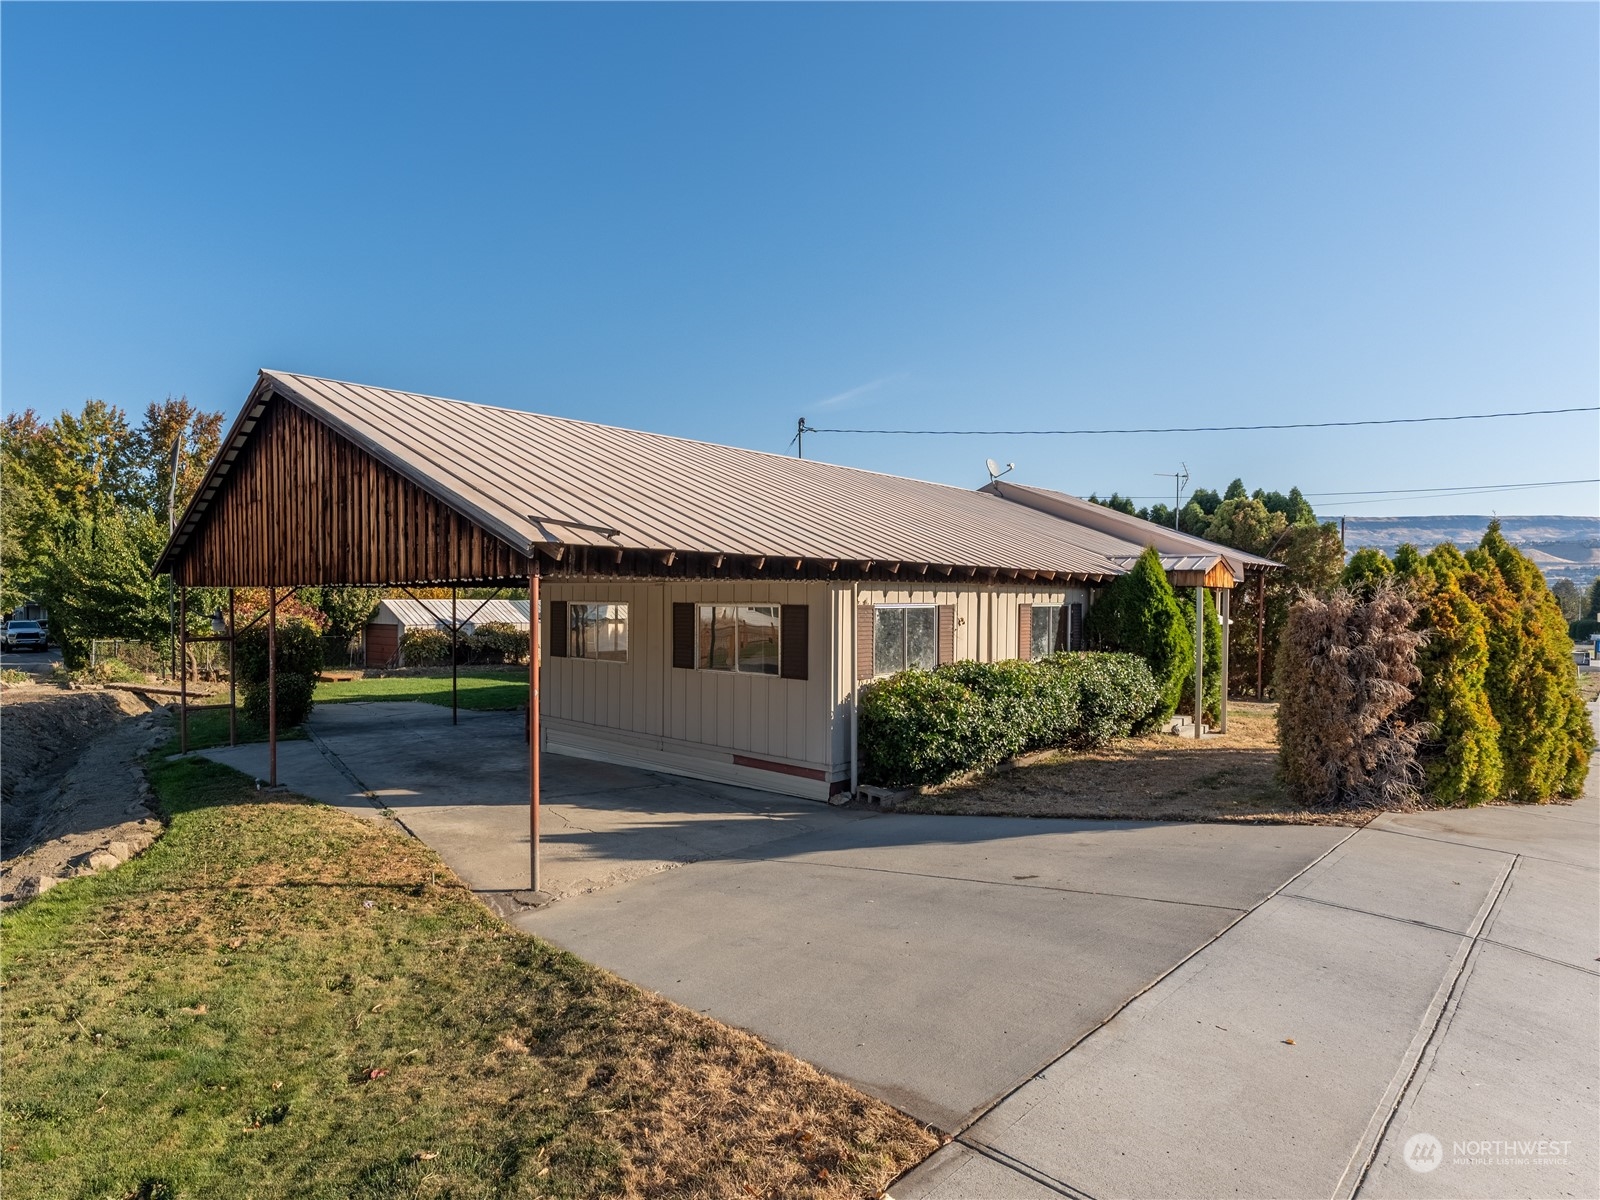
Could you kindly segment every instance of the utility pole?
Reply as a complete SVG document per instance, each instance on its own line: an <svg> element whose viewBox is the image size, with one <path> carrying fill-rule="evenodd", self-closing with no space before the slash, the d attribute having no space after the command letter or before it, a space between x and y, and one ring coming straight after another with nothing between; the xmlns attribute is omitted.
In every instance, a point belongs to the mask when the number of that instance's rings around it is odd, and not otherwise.
<svg viewBox="0 0 1600 1200"><path fill-rule="evenodd" d="M1174 477L1175 489L1175 497L1173 511L1173 525L1175 530L1180 530L1179 517L1180 511L1181 491L1189 480L1190 476L1185 463L1180 463L1180 472L1159 472L1153 473L1159 477Z"/></svg>

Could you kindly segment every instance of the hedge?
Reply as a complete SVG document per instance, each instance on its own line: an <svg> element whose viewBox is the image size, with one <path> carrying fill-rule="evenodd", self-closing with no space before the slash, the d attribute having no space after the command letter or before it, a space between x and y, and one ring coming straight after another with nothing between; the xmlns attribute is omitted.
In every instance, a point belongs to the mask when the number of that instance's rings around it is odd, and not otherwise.
<svg viewBox="0 0 1600 1200"><path fill-rule="evenodd" d="M1568 631L1570 639L1575 642L1589 642L1596 634L1600 634L1600 618L1592 617L1586 617L1569 623Z"/></svg>
<svg viewBox="0 0 1600 1200"><path fill-rule="evenodd" d="M1145 661L1136 655L1115 653L1063 653L1038 662L954 663L929 671L911 669L863 687L858 732L864 783L894 787L934 784L964 772L992 766L1013 755L1031 750L1092 746L1152 727L1163 711L1161 691Z"/></svg>

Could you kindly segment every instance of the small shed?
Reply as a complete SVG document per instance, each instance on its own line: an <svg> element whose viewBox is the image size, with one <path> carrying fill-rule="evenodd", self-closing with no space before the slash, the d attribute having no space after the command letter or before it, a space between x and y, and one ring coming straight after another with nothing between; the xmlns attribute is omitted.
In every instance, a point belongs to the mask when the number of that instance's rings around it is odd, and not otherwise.
<svg viewBox="0 0 1600 1200"><path fill-rule="evenodd" d="M479 625L498 624L526 631L529 625L529 603L525 600L491 599L487 601L462 597L453 601L448 598L393 598L382 600L366 626L365 635L366 666L374 668L404 665L401 649L401 639L404 633L421 630L436 630L448 633L454 621L458 623L460 636L470 636Z"/></svg>

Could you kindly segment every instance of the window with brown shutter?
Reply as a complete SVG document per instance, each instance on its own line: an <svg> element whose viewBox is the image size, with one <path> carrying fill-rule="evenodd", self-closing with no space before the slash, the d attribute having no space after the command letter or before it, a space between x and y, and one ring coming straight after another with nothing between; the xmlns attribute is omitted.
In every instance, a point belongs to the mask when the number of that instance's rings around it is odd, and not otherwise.
<svg viewBox="0 0 1600 1200"><path fill-rule="evenodd" d="M566 601L551 601L550 608L549 646L548 653L550 657L567 657L569 630L568 605Z"/></svg>
<svg viewBox="0 0 1600 1200"><path fill-rule="evenodd" d="M786 604L781 607L781 634L780 638L781 656L780 677L803 680L808 678L809 638L809 606L802 604Z"/></svg>
<svg viewBox="0 0 1600 1200"><path fill-rule="evenodd" d="M1032 614L1033 606L1028 603L1021 603L1018 607L1018 637L1016 657L1023 660L1029 660L1032 656Z"/></svg>
<svg viewBox="0 0 1600 1200"><path fill-rule="evenodd" d="M874 653L875 605L860 605L857 611L857 678L861 680L871 680L874 676Z"/></svg>
<svg viewBox="0 0 1600 1200"><path fill-rule="evenodd" d="M938 631L938 655L937 660L940 665L955 662L955 605L939 605L937 617Z"/></svg>
<svg viewBox="0 0 1600 1200"><path fill-rule="evenodd" d="M1068 643L1071 651L1082 651L1084 647L1083 618L1083 604L1075 602L1069 605L1069 634Z"/></svg>
<svg viewBox="0 0 1600 1200"><path fill-rule="evenodd" d="M691 603L676 603L672 604L672 664L673 668L695 669L695 606Z"/></svg>

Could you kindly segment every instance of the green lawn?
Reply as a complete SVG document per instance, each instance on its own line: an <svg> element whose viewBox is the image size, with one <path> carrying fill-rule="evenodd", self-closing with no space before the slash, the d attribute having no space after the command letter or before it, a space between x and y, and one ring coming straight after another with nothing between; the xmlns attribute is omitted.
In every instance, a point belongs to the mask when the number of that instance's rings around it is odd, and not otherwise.
<svg viewBox="0 0 1600 1200"><path fill-rule="evenodd" d="M188 710L188 747L192 750L227 745L229 740L228 706L225 693L216 704L216 698L207 698L208 702L204 704L191 703ZM267 741L267 727L250 720L241 710L237 716L237 738L240 743ZM179 753L180 745L176 717L171 724L170 737L157 753L163 755ZM298 727L279 730L279 741L304 740L307 736L304 730Z"/></svg>
<svg viewBox="0 0 1600 1200"><path fill-rule="evenodd" d="M314 698L319 704L353 701L421 701L449 706L451 702L451 679L446 670L442 675L415 676L360 679L347 682L326 682L318 684ZM525 672L478 668L462 668L458 688L459 706L466 709L487 710L512 710L526 705L528 690Z"/></svg>
<svg viewBox="0 0 1600 1200"><path fill-rule="evenodd" d="M203 760L155 761L150 773L170 827L146 854L111 872L73 879L0 917L5 1029L0 1105L5 1194L18 1197L204 1197L839 1196L872 1194L937 1143L910 1119L746 1035L637 989L494 919L424 845L390 828L290 796L262 797L244 776Z"/></svg>

